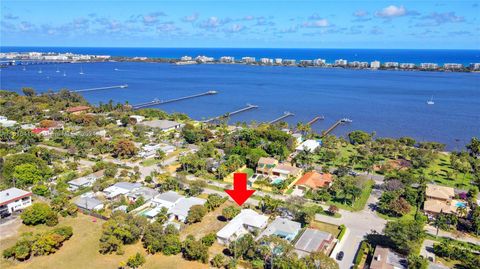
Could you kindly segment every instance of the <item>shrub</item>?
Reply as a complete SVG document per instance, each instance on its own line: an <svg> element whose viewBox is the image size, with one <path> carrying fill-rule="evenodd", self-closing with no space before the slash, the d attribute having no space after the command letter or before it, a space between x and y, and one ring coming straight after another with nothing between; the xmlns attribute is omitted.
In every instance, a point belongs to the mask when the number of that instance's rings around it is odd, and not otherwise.
<svg viewBox="0 0 480 269"><path fill-rule="evenodd" d="M58 219L57 215L48 204L44 203L36 203L31 206L25 209L21 216L24 224L29 225L47 224L49 226L54 226L58 223Z"/></svg>
<svg viewBox="0 0 480 269"><path fill-rule="evenodd" d="M64 241L70 239L73 234L72 227L60 227L50 231L40 234L33 235L32 233L27 233L23 234L20 240L16 242L14 246L8 248L3 251L3 256L5 259L14 258L20 261L26 260L32 255L37 256L48 255L54 253L62 246Z"/></svg>
<svg viewBox="0 0 480 269"><path fill-rule="evenodd" d="M209 247L212 246L216 239L216 235L213 233L212 233L205 235L201 240L201 242L205 245Z"/></svg>

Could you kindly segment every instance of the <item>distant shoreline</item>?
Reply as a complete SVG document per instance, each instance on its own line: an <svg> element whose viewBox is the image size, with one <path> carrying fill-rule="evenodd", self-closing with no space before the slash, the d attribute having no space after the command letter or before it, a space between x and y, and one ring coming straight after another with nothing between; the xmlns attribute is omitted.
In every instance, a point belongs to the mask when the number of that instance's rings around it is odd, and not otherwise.
<svg viewBox="0 0 480 269"><path fill-rule="evenodd" d="M67 53L51 52L47 53L39 52L2 52L0 55L0 67L4 67L18 65L43 64L78 63L111 62L135 62L158 63L167 63L179 65L220 64L239 64L259 66L284 66L288 67L319 68L335 68L352 69L408 71L452 72L480 72L480 63L473 63L468 66L457 63L447 63L442 66L435 63L422 63L419 65L412 63L386 62L374 61L370 62L362 61L351 61L341 59L335 60L335 63L327 63L325 59L301 60L277 58L261 58L257 60L255 57L243 57L239 60L229 56L223 56L218 59L207 56L198 56L194 58L189 56L184 56L180 58L156 57L141 57L98 55L90 55Z"/></svg>

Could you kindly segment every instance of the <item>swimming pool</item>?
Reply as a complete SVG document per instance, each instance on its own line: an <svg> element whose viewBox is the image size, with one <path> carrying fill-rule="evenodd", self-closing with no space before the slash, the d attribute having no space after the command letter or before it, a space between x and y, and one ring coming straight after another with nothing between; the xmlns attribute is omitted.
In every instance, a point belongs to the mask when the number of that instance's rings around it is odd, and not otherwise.
<svg viewBox="0 0 480 269"><path fill-rule="evenodd" d="M466 205L466 202L457 201L455 205L457 207L463 208L466 207L467 203Z"/></svg>
<svg viewBox="0 0 480 269"><path fill-rule="evenodd" d="M273 180L272 183L273 184L279 184L283 182L284 180L281 178L277 178Z"/></svg>

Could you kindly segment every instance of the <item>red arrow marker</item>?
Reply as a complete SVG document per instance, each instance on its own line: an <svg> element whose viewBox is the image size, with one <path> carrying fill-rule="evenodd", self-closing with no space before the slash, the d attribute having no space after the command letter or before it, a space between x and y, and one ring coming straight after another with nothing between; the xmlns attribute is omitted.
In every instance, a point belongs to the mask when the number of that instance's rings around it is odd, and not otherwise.
<svg viewBox="0 0 480 269"><path fill-rule="evenodd" d="M245 173L234 173L234 185L233 190L225 190L226 193L240 206L256 191L254 190L248 190L247 187L247 174Z"/></svg>

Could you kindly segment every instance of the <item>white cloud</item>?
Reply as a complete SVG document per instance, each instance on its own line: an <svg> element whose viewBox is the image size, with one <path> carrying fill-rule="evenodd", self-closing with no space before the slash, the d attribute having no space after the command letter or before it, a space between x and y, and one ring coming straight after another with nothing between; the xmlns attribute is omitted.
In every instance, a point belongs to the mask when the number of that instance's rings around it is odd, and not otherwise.
<svg viewBox="0 0 480 269"><path fill-rule="evenodd" d="M328 20L326 19L320 19L312 21L304 22L302 26L305 27L320 28L324 27L328 27L330 25Z"/></svg>
<svg viewBox="0 0 480 269"><path fill-rule="evenodd" d="M404 6L400 6L390 5L390 6L383 8L380 12L379 10L376 14L378 17L389 18L405 16L407 13L407 11Z"/></svg>

